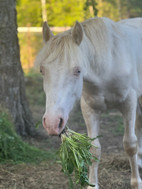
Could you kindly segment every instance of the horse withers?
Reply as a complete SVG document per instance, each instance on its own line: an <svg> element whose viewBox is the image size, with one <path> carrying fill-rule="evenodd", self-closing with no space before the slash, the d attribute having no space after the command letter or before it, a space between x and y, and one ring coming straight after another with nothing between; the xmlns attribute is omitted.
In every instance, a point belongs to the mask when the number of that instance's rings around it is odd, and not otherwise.
<svg viewBox="0 0 142 189"><path fill-rule="evenodd" d="M64 129L73 106L77 99L81 99L81 107L84 119L87 126L88 135L93 138L99 135L99 121L101 112L114 108L120 111L123 115L125 128L123 140L124 148L129 158L131 169L131 185L132 189L142 189L142 182L139 173L138 166L142 167L142 117L141 106L138 99L141 97L142 93L142 19L138 18L125 20L118 22L113 22L112 20L105 18L93 18L81 23L76 22L75 26L71 29L58 35L54 36L46 22L43 26L43 38L45 43L36 60L36 64L40 65L40 70L43 76L43 84L46 97L46 110L43 119L43 125L49 134L50 135L59 135ZM98 180L98 162L93 162L89 172L89 182L95 184L95 189L99 189ZM93 144L98 147L93 153L100 159L101 151L101 147L98 139L96 139ZM93 189L92 187L88 187L88 189Z"/></svg>

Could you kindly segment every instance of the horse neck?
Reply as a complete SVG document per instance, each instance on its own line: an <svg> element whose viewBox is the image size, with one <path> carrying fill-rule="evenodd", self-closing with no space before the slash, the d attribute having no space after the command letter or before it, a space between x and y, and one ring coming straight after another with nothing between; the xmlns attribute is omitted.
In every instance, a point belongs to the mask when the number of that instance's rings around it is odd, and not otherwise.
<svg viewBox="0 0 142 189"><path fill-rule="evenodd" d="M94 78L101 77L109 74L111 67L111 62L112 64L111 58L112 60L111 53L111 49L112 47L110 37L109 35L108 37L106 33L105 39L98 39L97 36L93 36L93 35L88 37L85 32L84 37L82 43L80 47L82 52L83 58L83 66L85 69L85 74L84 78L89 77L93 78L91 80Z"/></svg>

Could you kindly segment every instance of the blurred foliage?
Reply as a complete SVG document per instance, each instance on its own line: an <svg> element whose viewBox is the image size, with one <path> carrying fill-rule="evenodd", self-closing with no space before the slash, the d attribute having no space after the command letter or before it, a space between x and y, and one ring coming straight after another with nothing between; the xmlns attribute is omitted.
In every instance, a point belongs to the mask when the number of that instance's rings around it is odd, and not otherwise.
<svg viewBox="0 0 142 189"><path fill-rule="evenodd" d="M50 26L72 26L76 20L83 21L84 19L84 0L75 0L77 1L71 0L47 0L47 19Z"/></svg>
<svg viewBox="0 0 142 189"><path fill-rule="evenodd" d="M41 2L40 0L39 0L19 0L15 1L17 2L17 9L18 15L17 13L18 26L41 26L42 20Z"/></svg>
<svg viewBox="0 0 142 189"><path fill-rule="evenodd" d="M84 9L85 1L86 0L75 0L77 1L71 0L46 0L47 15L47 19L50 26L72 26L76 20L82 21L86 18L86 14L88 18L89 17L91 16L91 12L89 15L89 9ZM17 0L17 7L18 17L17 15L18 22L18 26L25 26L29 25L34 26L41 26L42 22L41 0L30 0L32 1L24 0ZM88 12L87 14L85 13Z"/></svg>
<svg viewBox="0 0 142 189"><path fill-rule="evenodd" d="M33 69L33 66L35 58L36 55L42 46L42 35L41 33L37 33L27 32L25 33L18 33L19 42L20 46L20 53L22 66L25 73L27 73L32 67Z"/></svg>
<svg viewBox="0 0 142 189"><path fill-rule="evenodd" d="M82 21L90 17L96 16L97 15L101 17L103 16L108 17L114 20L117 20L130 17L142 16L142 1L140 0L75 0L77 1L71 0L46 0L47 19L50 26L72 26L76 20ZM41 0L17 0L18 24L20 26L41 26L42 24Z"/></svg>
<svg viewBox="0 0 142 189"><path fill-rule="evenodd" d="M96 8L98 9L98 16L101 17L108 17L116 21L122 19L134 17L138 17L142 16L142 1L140 0L97 0L97 4Z"/></svg>
<svg viewBox="0 0 142 189"><path fill-rule="evenodd" d="M3 108L0 108L0 162L3 163L9 162L14 163L26 162L33 163L38 163L42 161L47 161L47 159L52 158L53 160L53 155L51 152L47 152L39 149L24 142L16 133L14 129L13 123L11 118L8 112L3 110Z"/></svg>
<svg viewBox="0 0 142 189"><path fill-rule="evenodd" d="M116 21L120 19L123 19L131 17L142 16L142 0L75 0L77 1L71 0L46 0L46 7L48 24L51 26L73 26L76 20L82 21L90 17L98 16L101 17L108 17ZM33 33L28 32L26 33L18 33L21 50L21 60L24 71L27 72L33 67L33 63L36 55L42 45L42 38L41 33ZM41 0L17 0L17 8L18 16L17 14L18 22L18 26L42 26L42 19Z"/></svg>
<svg viewBox="0 0 142 189"><path fill-rule="evenodd" d="M86 0L84 5L84 9L87 13L88 9L90 9L90 13L95 16L97 16L98 11L97 6L97 0Z"/></svg>

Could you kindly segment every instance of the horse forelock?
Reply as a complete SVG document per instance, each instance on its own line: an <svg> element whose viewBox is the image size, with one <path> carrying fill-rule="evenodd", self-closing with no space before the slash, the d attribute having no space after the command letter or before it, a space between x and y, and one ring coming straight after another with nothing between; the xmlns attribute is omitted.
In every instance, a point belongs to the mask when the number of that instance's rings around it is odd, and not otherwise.
<svg viewBox="0 0 142 189"><path fill-rule="evenodd" d="M59 60L57 61L61 63L64 61L70 62L71 58L76 54L77 50L76 51L77 46L73 41L71 36L70 31L69 31L57 35L51 38L44 46L39 53L35 62L35 63L37 66L49 64L55 62L55 60ZM45 61L46 60L48 61Z"/></svg>

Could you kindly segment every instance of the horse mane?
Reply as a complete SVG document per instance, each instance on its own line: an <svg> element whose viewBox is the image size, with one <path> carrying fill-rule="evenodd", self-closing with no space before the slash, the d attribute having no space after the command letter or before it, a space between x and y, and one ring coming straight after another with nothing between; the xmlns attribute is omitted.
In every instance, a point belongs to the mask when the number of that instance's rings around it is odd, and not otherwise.
<svg viewBox="0 0 142 189"><path fill-rule="evenodd" d="M97 44L104 46L107 39L107 28L105 22L103 18L101 18L95 17L97 18L92 18L87 20L83 22L82 23L85 33L87 37L93 45L96 49L97 48L96 44ZM100 43L101 41L101 44Z"/></svg>
<svg viewBox="0 0 142 189"><path fill-rule="evenodd" d="M108 53L108 46L111 47L109 39L110 31L111 33L110 26L111 28L115 27L116 30L116 28L114 22L109 19L105 18L101 18L95 17L97 18L92 18L85 21L81 23L85 34L82 40L89 44L90 51L95 52L95 54L93 62L100 62L99 67L105 67L103 66L105 65L101 66L101 61L103 65L102 59L105 60L104 56ZM50 39L44 46L38 55L34 65L38 65L44 64L44 60L48 58L48 62L49 64L55 60L57 57L60 63L61 62L66 59L68 63L69 62L71 62L69 60L74 57L74 59L77 58L78 54L77 55L78 51L77 45L73 42L71 34L72 30L72 29L69 30L62 33L58 34ZM82 44L83 42L80 44L83 46ZM101 49L101 53L100 55L100 51Z"/></svg>

